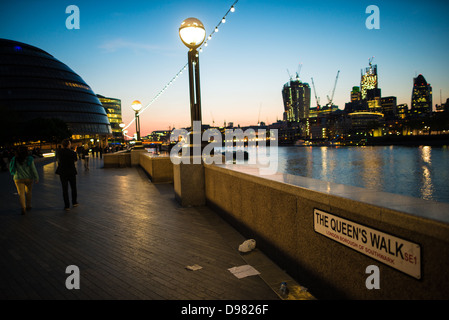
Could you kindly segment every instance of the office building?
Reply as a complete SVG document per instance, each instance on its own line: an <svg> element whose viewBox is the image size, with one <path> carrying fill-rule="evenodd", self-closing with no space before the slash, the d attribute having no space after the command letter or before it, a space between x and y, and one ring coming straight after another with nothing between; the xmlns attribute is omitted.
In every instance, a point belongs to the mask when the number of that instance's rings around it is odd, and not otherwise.
<svg viewBox="0 0 449 320"><path fill-rule="evenodd" d="M307 119L309 115L311 92L310 87L308 83L304 83L297 78L295 80L291 80L285 84L282 91L282 95L284 104L284 119L289 122L298 122L301 120Z"/></svg>
<svg viewBox="0 0 449 320"><path fill-rule="evenodd" d="M406 119L407 115L408 117L409 108L408 110L408 106L405 102L405 104L401 104L397 105L397 115L398 119L402 119L400 120Z"/></svg>
<svg viewBox="0 0 449 320"><path fill-rule="evenodd" d="M378 88L373 88L371 89L367 89L366 94L366 99L368 104L368 108L369 112L376 112L378 113L382 112L381 103L381 90Z"/></svg>
<svg viewBox="0 0 449 320"><path fill-rule="evenodd" d="M99 100L105 109L111 126L112 134L112 139L116 140L117 139L123 139L122 129L119 125L122 123L121 104L121 100L115 98L105 97L101 95L97 95Z"/></svg>
<svg viewBox="0 0 449 320"><path fill-rule="evenodd" d="M355 132L365 132L370 131L377 128L383 124L384 116L382 113L372 112L357 112L353 113L350 113L349 116L351 120L351 124L352 128Z"/></svg>
<svg viewBox="0 0 449 320"><path fill-rule="evenodd" d="M418 77L414 78L411 103L411 108L410 112L412 116L415 116L423 114L428 114L432 112L432 89L431 85L427 83L427 82L421 73Z"/></svg>
<svg viewBox="0 0 449 320"><path fill-rule="evenodd" d="M382 112L387 120L393 119L396 118L397 114L398 114L397 109L397 98L394 96L389 96L387 97L382 97L381 100L381 106Z"/></svg>

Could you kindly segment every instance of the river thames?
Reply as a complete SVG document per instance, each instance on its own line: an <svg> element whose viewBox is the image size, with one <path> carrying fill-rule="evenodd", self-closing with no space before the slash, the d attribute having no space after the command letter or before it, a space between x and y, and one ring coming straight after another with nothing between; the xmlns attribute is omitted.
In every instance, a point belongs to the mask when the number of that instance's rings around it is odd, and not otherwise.
<svg viewBox="0 0 449 320"><path fill-rule="evenodd" d="M441 147L419 146L420 147L388 146L344 147L314 147L278 146L278 172L307 177L330 182L414 197L429 200L449 203L449 147L445 146ZM250 160L252 152L245 148L250 153Z"/></svg>

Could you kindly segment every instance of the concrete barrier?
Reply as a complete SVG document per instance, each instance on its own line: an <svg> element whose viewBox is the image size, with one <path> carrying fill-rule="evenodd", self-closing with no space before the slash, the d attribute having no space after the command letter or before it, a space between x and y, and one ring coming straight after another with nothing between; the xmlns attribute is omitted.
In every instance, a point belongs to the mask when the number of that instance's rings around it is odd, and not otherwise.
<svg viewBox="0 0 449 320"><path fill-rule="evenodd" d="M153 155L152 153L148 153L140 153L139 164L147 173L150 177L151 181L154 183L169 182L173 182L173 165L170 159L170 157L166 156Z"/></svg>
<svg viewBox="0 0 449 320"><path fill-rule="evenodd" d="M204 206L206 203L205 194L204 165L200 160L199 163L195 163L193 159L196 157L190 157L189 163L179 163L173 165L175 199L184 207Z"/></svg>
<svg viewBox="0 0 449 320"><path fill-rule="evenodd" d="M111 168L130 167L131 165L131 154L128 152L118 152L114 153L107 153L103 154L103 160L104 168Z"/></svg>
<svg viewBox="0 0 449 320"><path fill-rule="evenodd" d="M205 165L205 181L206 203L218 212L248 238L254 238L261 249L300 283L311 289L311 293L319 299L449 299L449 204L435 202L326 182L308 178L282 174L259 176L258 169L235 165Z"/></svg>

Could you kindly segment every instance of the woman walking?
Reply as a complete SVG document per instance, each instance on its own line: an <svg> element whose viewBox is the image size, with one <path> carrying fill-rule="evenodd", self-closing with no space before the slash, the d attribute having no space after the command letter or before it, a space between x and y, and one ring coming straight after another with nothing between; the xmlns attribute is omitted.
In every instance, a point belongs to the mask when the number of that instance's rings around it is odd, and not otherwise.
<svg viewBox="0 0 449 320"><path fill-rule="evenodd" d="M10 166L10 172L13 176L14 181L18 192L20 202L21 210L21 214L24 215L27 210L31 210L31 205L32 193L33 181L38 184L39 178L34 162L34 158L28 154L28 151L26 147L21 146L18 149L15 156L11 159Z"/></svg>

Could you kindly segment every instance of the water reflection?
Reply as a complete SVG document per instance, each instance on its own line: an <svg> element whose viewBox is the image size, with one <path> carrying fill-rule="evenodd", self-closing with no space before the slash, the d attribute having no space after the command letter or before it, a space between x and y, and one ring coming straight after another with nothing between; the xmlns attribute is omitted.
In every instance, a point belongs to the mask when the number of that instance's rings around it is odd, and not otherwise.
<svg viewBox="0 0 449 320"><path fill-rule="evenodd" d="M321 172L321 176L324 178L328 178L327 175L328 164L327 161L327 147L322 147L321 150L321 168L322 168Z"/></svg>
<svg viewBox="0 0 449 320"><path fill-rule="evenodd" d="M421 153L421 157L423 161L429 164L431 164L431 149L433 149L429 146L423 146L419 148L419 149Z"/></svg>
<svg viewBox="0 0 449 320"><path fill-rule="evenodd" d="M421 187L420 189L422 199L433 200L433 189L431 173L431 154L432 148L429 146L424 146L419 148L420 155L423 162L424 162L421 167L422 171Z"/></svg>
<svg viewBox="0 0 449 320"><path fill-rule="evenodd" d="M382 177L381 173L384 166L383 153L377 152L371 148L364 147L359 149L361 156L362 166L362 170L361 174L364 185L368 188L376 190L380 188L382 183L381 179Z"/></svg>
<svg viewBox="0 0 449 320"><path fill-rule="evenodd" d="M387 147L279 147L279 172L308 177L316 179L393 193L437 201L449 202L449 171L447 167L449 160L449 149L426 146L418 147L387 146Z"/></svg>

